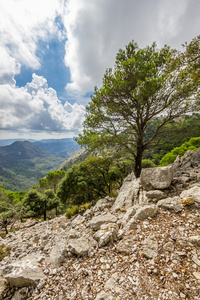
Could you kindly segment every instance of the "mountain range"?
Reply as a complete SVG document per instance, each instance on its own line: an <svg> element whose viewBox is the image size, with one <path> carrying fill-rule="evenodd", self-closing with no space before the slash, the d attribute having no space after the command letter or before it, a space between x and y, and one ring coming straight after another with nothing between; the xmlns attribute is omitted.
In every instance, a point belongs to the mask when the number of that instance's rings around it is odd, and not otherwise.
<svg viewBox="0 0 200 300"><path fill-rule="evenodd" d="M26 190L30 188L34 185L38 183L38 179L45 177L46 173L54 169L64 160L62 156L55 155L28 141L16 141L10 145L4 146L0 146L0 184L2 184L3 188L14 191Z"/></svg>

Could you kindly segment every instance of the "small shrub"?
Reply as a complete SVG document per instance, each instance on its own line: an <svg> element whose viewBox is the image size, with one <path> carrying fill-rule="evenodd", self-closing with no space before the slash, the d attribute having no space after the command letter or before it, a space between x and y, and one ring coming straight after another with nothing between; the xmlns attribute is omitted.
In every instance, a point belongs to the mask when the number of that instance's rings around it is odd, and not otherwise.
<svg viewBox="0 0 200 300"><path fill-rule="evenodd" d="M79 212L80 208L77 206L72 206L72 208L68 208L65 214L66 218L70 219L70 218Z"/></svg>
<svg viewBox="0 0 200 300"><path fill-rule="evenodd" d="M3 244L1 245L0 246L0 261L2 261L5 257L10 255L11 249L11 247L7 247Z"/></svg>
<svg viewBox="0 0 200 300"><path fill-rule="evenodd" d="M142 162L142 168L149 168L156 167L156 166L153 161L152 161L149 159L143 159Z"/></svg>
<svg viewBox="0 0 200 300"><path fill-rule="evenodd" d="M86 204L81 205L81 209L85 211L91 207L91 203L87 202L89 203L84 203Z"/></svg>

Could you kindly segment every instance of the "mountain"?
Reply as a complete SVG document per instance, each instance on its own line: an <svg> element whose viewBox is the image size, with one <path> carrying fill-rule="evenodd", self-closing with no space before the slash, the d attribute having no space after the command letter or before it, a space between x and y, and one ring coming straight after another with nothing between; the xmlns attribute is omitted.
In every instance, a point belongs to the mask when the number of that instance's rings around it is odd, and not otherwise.
<svg viewBox="0 0 200 300"><path fill-rule="evenodd" d="M71 138L66 138L62 139L45 139L38 141L34 142L34 144L51 153L62 157L65 158L71 153L79 149L81 147Z"/></svg>
<svg viewBox="0 0 200 300"><path fill-rule="evenodd" d="M0 146L5 146L10 145L16 141L24 141L24 139L16 139L18 140L14 139L0 139ZM28 139L26 140L32 143L36 141L37 140L30 139Z"/></svg>
<svg viewBox="0 0 200 300"><path fill-rule="evenodd" d="M25 190L29 189L34 185L38 183L38 179L44 177L46 173L55 168L63 161L63 158L58 156L53 155L45 150L34 144L28 141L17 141L9 145L0 147L0 182L3 186L3 188L14 191Z"/></svg>

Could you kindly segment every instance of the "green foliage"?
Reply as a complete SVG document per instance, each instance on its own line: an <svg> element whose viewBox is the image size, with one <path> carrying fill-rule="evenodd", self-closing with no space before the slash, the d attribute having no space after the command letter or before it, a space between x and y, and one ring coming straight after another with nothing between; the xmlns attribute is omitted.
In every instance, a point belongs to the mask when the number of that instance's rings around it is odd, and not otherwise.
<svg viewBox="0 0 200 300"><path fill-rule="evenodd" d="M0 261L2 261L5 257L9 256L11 251L11 247L7 247L3 244L1 244L0 247Z"/></svg>
<svg viewBox="0 0 200 300"><path fill-rule="evenodd" d="M169 164L173 163L177 156L179 155L180 157L184 155L188 150L197 150L200 146L200 137L194 137L196 138L192 138L187 142L183 143L182 146L174 148L170 153L168 153L161 159L160 164L162 166L166 166Z"/></svg>
<svg viewBox="0 0 200 300"><path fill-rule="evenodd" d="M113 159L109 157L88 157L86 160L77 165L74 165L67 171L65 176L59 185L57 194L63 203L70 205L76 204L76 205L98 199L110 194L122 180L123 174L118 165L114 163Z"/></svg>
<svg viewBox="0 0 200 300"><path fill-rule="evenodd" d="M149 168L156 167L156 166L153 161L152 161L148 159L143 159L142 162L142 168Z"/></svg>
<svg viewBox="0 0 200 300"><path fill-rule="evenodd" d="M68 208L65 214L66 218L70 219L71 217L78 213L80 209L79 206L75 205L70 208Z"/></svg>
<svg viewBox="0 0 200 300"><path fill-rule="evenodd" d="M194 97L197 93L199 85L194 80L192 72L190 72L190 62L185 63L184 54L165 46L161 50L157 49L155 43L141 50L136 43L131 42L124 50L120 49L116 56L115 70L110 69L106 71L103 79L103 83L100 89L96 88L87 109L86 118L84 122L84 130L77 140L81 145L86 146L90 149L99 148L112 145L118 145L131 155L135 162L135 171L136 177L140 176L143 153L155 139L158 135L161 129L165 128L169 122L184 114L188 113L197 109L197 105L194 101L190 101L190 97ZM154 122L155 127L149 137L145 136L148 126L155 118L159 118L157 124ZM160 118L161 112L164 117Z"/></svg>
<svg viewBox="0 0 200 300"><path fill-rule="evenodd" d="M51 154L37 146L29 142L16 142L8 146L4 146L0 147L0 166L1 170L0 181L5 189L15 191L23 190L27 190L37 183L38 179L44 177L46 173L59 165L63 160L63 158L55 156Z"/></svg>

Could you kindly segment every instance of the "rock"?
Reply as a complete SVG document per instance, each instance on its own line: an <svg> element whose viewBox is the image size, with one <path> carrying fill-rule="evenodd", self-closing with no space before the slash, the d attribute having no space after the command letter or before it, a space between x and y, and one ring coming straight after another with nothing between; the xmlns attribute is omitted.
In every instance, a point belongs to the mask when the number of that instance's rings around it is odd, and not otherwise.
<svg viewBox="0 0 200 300"><path fill-rule="evenodd" d="M189 236L188 242L195 246L196 246L200 247L200 236L191 236L190 238Z"/></svg>
<svg viewBox="0 0 200 300"><path fill-rule="evenodd" d="M195 202L194 198L190 197L182 199L181 204L184 206L189 206L195 203Z"/></svg>
<svg viewBox="0 0 200 300"><path fill-rule="evenodd" d="M193 272L194 277L199 280L200 280L200 272Z"/></svg>
<svg viewBox="0 0 200 300"><path fill-rule="evenodd" d="M105 211L106 208L110 208L112 205L114 201L114 198L110 198L109 196L105 197L104 199L100 199L96 204L93 209L95 211L93 212L98 212Z"/></svg>
<svg viewBox="0 0 200 300"><path fill-rule="evenodd" d="M90 225L93 230L99 230L101 226L101 225L111 223L115 223L117 222L117 218L112 214L110 213L108 213L104 215L101 215L93 217L91 221L90 220Z"/></svg>
<svg viewBox="0 0 200 300"><path fill-rule="evenodd" d="M57 239L50 253L50 261L52 265L57 267L64 262L67 255L67 244L66 240L58 239Z"/></svg>
<svg viewBox="0 0 200 300"><path fill-rule="evenodd" d="M154 217L158 214L158 210L156 206L157 205L146 205L137 209L136 213L133 218L136 220L144 220L150 217Z"/></svg>
<svg viewBox="0 0 200 300"><path fill-rule="evenodd" d="M133 249L136 250L132 247L134 246L133 239L132 237L127 237L129 236L125 237L118 243L117 250L118 252L123 254L128 255L132 252L133 252Z"/></svg>
<svg viewBox="0 0 200 300"><path fill-rule="evenodd" d="M96 300L114 300L114 299L110 294L103 291L101 291L97 296L95 299Z"/></svg>
<svg viewBox="0 0 200 300"><path fill-rule="evenodd" d="M119 277L118 273L114 273L111 277L105 284L104 288L110 290L115 290L118 277Z"/></svg>
<svg viewBox="0 0 200 300"><path fill-rule="evenodd" d="M143 188L149 190L159 189L163 189L168 188L171 184L173 177L173 167L174 166L170 165L166 167L146 168L142 169L140 178L140 182Z"/></svg>
<svg viewBox="0 0 200 300"><path fill-rule="evenodd" d="M79 226L85 222L85 217L80 215L78 215L71 223L71 227L74 228L78 226Z"/></svg>
<svg viewBox="0 0 200 300"><path fill-rule="evenodd" d="M108 244L110 243L113 244L113 242L117 240L118 229L119 229L117 224L111 223L109 224L105 224L101 225L100 230L95 233L94 235L94 239L97 240L99 248L103 247Z"/></svg>
<svg viewBox="0 0 200 300"><path fill-rule="evenodd" d="M133 206L129 208L128 208L120 223L123 228L126 224L127 225L128 222L131 218L132 217L134 216L138 207L139 206Z"/></svg>
<svg viewBox="0 0 200 300"><path fill-rule="evenodd" d="M173 243L169 241L169 242L166 243L163 247L164 250L169 252L173 252L174 250L174 244Z"/></svg>
<svg viewBox="0 0 200 300"><path fill-rule="evenodd" d="M97 246L97 243L92 237L88 236L84 236L77 239L75 239L69 240L68 244L68 248L71 253L76 255L79 256L85 256L89 255L92 250Z"/></svg>
<svg viewBox="0 0 200 300"><path fill-rule="evenodd" d="M7 280L5 279L1 276L0 277L0 298L1 300L1 296L5 291L7 287Z"/></svg>
<svg viewBox="0 0 200 300"><path fill-rule="evenodd" d="M112 210L115 211L120 210L124 208L126 209L132 206L134 202L137 198L139 193L139 179L136 179L134 174L132 173L125 178L123 184L117 197L112 207Z"/></svg>
<svg viewBox="0 0 200 300"><path fill-rule="evenodd" d="M146 197L150 200L154 202L158 202L156 201L166 198L166 196L164 192L160 190L154 190L150 191L147 191L146 193Z"/></svg>
<svg viewBox="0 0 200 300"><path fill-rule="evenodd" d="M182 211L183 207L182 202L181 204L181 199L178 197L174 197L172 198L168 198L158 201L157 206L163 209L169 210L174 212L177 213Z"/></svg>
<svg viewBox="0 0 200 300"><path fill-rule="evenodd" d="M151 236L147 238L143 241L142 245L141 254L145 257L149 259L157 257L158 253L158 244L156 238L153 236Z"/></svg>
<svg viewBox="0 0 200 300"><path fill-rule="evenodd" d="M4 270L4 276L10 284L11 286L18 287L37 286L40 280L41 279L45 279L46 277L36 262L29 259L29 258L25 258L27 259L17 261L9 265L9 267ZM6 269L7 270L11 270L11 271L7 273Z"/></svg>
<svg viewBox="0 0 200 300"><path fill-rule="evenodd" d="M193 198L195 202L200 203L200 188L199 186L195 186L191 188L182 192L180 195L180 197L184 199L185 198Z"/></svg>
<svg viewBox="0 0 200 300"><path fill-rule="evenodd" d="M130 230L137 229L137 222L134 217L132 217L124 228L126 230Z"/></svg>

